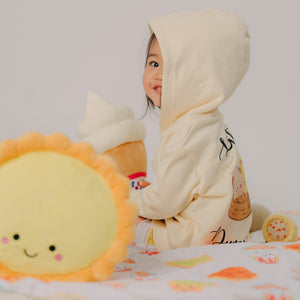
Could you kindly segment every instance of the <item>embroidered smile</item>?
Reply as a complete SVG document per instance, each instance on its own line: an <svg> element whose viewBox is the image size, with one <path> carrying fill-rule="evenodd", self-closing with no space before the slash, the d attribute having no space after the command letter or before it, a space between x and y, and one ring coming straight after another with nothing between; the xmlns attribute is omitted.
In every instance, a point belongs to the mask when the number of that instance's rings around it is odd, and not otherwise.
<svg viewBox="0 0 300 300"><path fill-rule="evenodd" d="M26 256L32 258L36 257L38 254L38 253L33 254L35 255L30 255L25 248L24 250L23 250Z"/></svg>

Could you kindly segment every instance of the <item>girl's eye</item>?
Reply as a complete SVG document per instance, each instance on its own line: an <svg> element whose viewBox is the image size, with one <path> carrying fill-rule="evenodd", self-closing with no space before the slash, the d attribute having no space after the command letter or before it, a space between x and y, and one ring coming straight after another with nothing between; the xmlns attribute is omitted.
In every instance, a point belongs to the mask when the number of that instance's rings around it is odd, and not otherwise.
<svg viewBox="0 0 300 300"><path fill-rule="evenodd" d="M159 64L157 62L153 61L151 61L150 64L150 66L155 67L159 67Z"/></svg>

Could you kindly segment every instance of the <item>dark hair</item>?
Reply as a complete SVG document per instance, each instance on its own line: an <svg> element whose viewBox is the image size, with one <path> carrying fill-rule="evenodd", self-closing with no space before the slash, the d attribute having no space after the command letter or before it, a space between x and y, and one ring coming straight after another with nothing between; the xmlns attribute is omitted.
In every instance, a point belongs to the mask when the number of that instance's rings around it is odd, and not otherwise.
<svg viewBox="0 0 300 300"><path fill-rule="evenodd" d="M149 39L146 52L146 56L145 67L147 66L147 62L151 46L154 39L156 39L156 37L154 33L152 33ZM146 95L147 107L144 115L146 115L146 114L148 110L153 110L154 112L155 108L155 105L151 99Z"/></svg>

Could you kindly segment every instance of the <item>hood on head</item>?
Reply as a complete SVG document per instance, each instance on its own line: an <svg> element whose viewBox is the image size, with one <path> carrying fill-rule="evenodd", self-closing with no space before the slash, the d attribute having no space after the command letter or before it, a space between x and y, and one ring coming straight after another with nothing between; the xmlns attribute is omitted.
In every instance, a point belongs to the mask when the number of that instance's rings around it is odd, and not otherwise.
<svg viewBox="0 0 300 300"><path fill-rule="evenodd" d="M232 14L213 9L205 9L201 11L188 11L157 18L149 21L150 33L154 32L160 46L164 62L161 105L160 124L161 130L168 128L181 116L192 110L200 114L207 113L216 109L232 94L246 73L249 63L249 39L248 28L240 18Z"/></svg>

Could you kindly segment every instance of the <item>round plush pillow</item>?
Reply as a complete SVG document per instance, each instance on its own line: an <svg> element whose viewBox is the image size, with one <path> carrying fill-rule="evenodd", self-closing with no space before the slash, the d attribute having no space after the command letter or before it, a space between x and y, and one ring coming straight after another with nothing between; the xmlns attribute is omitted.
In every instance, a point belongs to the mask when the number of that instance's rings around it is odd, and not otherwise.
<svg viewBox="0 0 300 300"><path fill-rule="evenodd" d="M268 242L292 242L296 241L298 236L298 232L297 227L294 221L290 218L286 216L277 214L275 214L270 216L264 221L263 228L263 235L267 243Z"/></svg>
<svg viewBox="0 0 300 300"><path fill-rule="evenodd" d="M37 133L29 133L19 139L3 141L0 145L0 276L6 279L13 280L28 276L46 280L90 281L107 279L113 271L115 265L126 257L128 244L134 239L134 230L133 225L137 214L136 207L129 201L129 180L119 173L112 159L102 155L98 155L88 143L72 143L63 134L55 134L47 136Z"/></svg>

